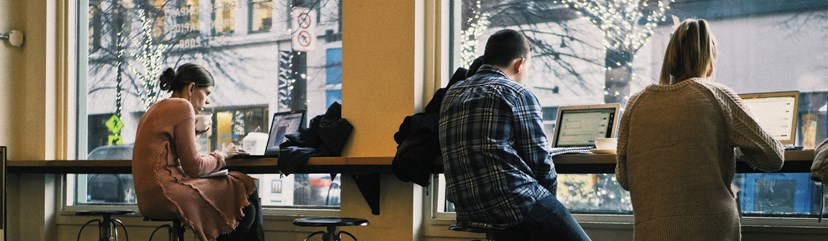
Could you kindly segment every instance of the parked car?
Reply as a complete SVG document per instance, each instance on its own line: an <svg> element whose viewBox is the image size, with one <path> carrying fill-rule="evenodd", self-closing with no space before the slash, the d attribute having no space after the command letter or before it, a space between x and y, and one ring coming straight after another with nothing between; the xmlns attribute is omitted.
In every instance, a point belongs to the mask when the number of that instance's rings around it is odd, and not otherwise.
<svg viewBox="0 0 828 241"><path fill-rule="evenodd" d="M131 174L89 174L87 177L87 199L89 203L135 203L135 193L133 183L133 179ZM88 160L132 160L133 144L127 145L121 145L101 146L94 149L88 154Z"/></svg>

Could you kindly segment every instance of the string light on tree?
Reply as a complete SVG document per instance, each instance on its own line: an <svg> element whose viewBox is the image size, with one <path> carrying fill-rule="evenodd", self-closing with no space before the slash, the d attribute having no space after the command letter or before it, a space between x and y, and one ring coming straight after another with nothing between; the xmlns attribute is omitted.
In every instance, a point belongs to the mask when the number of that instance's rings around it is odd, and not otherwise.
<svg viewBox="0 0 828 241"><path fill-rule="evenodd" d="M133 43L138 46L138 50L132 55L138 62L142 64L144 71L141 71L134 67L130 66L129 69L134 73L141 84L138 91L141 102L146 109L156 102L160 95L160 88L157 83L157 78L160 74L162 69L162 57L167 45L163 44L155 44L153 40L152 31L152 22L147 16L144 10L140 9L138 13L140 17L141 27L140 35L144 41L139 38L133 39Z"/></svg>
<svg viewBox="0 0 828 241"><path fill-rule="evenodd" d="M555 2L569 7L577 11L579 15L584 17L601 30L603 35L603 41L606 52L605 62L606 72L605 103L624 103L629 95L629 83L634 77L632 63L635 55L638 51L649 39L653 34L658 23L666 20L666 13L670 8L669 4L676 0L609 0L603 1L581 0L561 0ZM654 2L658 3L654 6L650 6Z"/></svg>
<svg viewBox="0 0 828 241"><path fill-rule="evenodd" d="M479 37L488 29L490 14L482 11L481 1L477 0L475 6L472 10L471 16L468 18L469 28L465 30L461 31L461 59L463 66L469 66L477 56L476 50Z"/></svg>

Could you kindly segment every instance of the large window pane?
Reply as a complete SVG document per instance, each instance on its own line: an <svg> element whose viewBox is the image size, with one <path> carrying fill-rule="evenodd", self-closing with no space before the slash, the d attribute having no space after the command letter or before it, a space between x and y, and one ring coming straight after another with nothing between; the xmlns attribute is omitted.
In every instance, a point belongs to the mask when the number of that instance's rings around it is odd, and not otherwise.
<svg viewBox="0 0 828 241"><path fill-rule="evenodd" d="M288 0L79 0L79 4L87 16L78 23L87 32L77 42L88 51L82 53L78 71L81 75L78 88L84 102L79 104L78 159L120 160L130 159L137 125L145 110L158 100L170 96L158 89L158 77L165 68L191 62L206 66L217 82L210 106L202 114L212 114L213 127L208 135L202 135L198 141L201 153L207 153L227 143L242 144L242 139L250 132L268 132L272 113L293 110L307 110L309 119L324 112L332 101L341 101L341 5L339 0L292 1ZM326 175L293 174L288 176L255 174L265 205L339 208L339 179ZM133 204L135 200L131 174L79 174L69 176L70 205L101 204ZM297 51L292 47L291 10L296 7L313 10L317 22L312 36L316 38L314 46Z"/></svg>
<svg viewBox="0 0 828 241"><path fill-rule="evenodd" d="M251 0L249 4L250 13L250 32L264 32L272 30L273 12L273 2L269 0Z"/></svg>
<svg viewBox="0 0 828 241"><path fill-rule="evenodd" d="M555 125L555 114L559 106L612 103L625 104L630 95L657 81L664 52L673 28L672 15L682 19L693 17L706 18L711 24L719 44L719 57L716 64L715 79L741 93L796 91L801 92L798 113L797 144L811 149L828 135L826 113L828 98L828 47L824 42L828 35L828 2L817 0L793 1L692 1L688 0L664 1L589 1L453 0L451 4L452 9L450 60L453 68L468 66L473 59L482 54L486 39L496 31L506 28L522 31L530 40L534 48L530 75L524 83L535 93L543 107L544 130L551 138ZM743 213L747 215L797 216L814 214L820 197L815 192L816 186L809 181L806 174L769 173L765 174L738 174L734 180L732 189L739 194ZM615 183L611 174L570 175L564 174L559 177L558 198L575 213L630 213L629 195ZM451 204L444 204L439 211L450 211Z"/></svg>

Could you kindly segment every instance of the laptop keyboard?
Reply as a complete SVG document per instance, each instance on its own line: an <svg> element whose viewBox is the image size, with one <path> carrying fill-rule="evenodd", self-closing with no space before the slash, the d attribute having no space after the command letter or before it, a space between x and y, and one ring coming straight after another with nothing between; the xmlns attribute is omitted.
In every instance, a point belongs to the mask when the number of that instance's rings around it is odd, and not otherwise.
<svg viewBox="0 0 828 241"><path fill-rule="evenodd" d="M551 156L562 155L560 154L579 153L590 153L591 150L594 149L592 146L583 146L579 147L555 147L551 148L550 153Z"/></svg>

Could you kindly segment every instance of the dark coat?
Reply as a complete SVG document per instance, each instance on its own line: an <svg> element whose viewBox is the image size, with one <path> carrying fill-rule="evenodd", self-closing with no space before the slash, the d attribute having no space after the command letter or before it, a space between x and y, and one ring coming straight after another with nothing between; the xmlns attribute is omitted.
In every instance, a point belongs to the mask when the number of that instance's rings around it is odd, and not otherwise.
<svg viewBox="0 0 828 241"><path fill-rule="evenodd" d="M465 78L467 71L463 68L459 68L453 75L447 87L439 89L425 108L425 112L405 117L398 131L394 134L394 138L398 145L397 151L392 164L393 173L402 181L413 182L424 187L429 186L431 174L437 170L442 162L442 157L439 142L439 116L440 106L446 91L453 84Z"/></svg>
<svg viewBox="0 0 828 241"><path fill-rule="evenodd" d="M342 151L354 127L345 119L341 118L341 106L338 102L334 102L328 109L325 114L317 116L312 119L308 128L300 130L298 135L287 135L288 140L280 145L280 155L278 165L279 170L284 174L290 174L298 168L305 165L310 157L337 156L341 156Z"/></svg>

